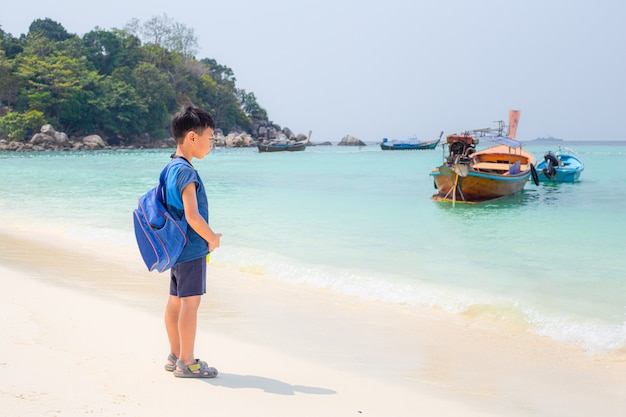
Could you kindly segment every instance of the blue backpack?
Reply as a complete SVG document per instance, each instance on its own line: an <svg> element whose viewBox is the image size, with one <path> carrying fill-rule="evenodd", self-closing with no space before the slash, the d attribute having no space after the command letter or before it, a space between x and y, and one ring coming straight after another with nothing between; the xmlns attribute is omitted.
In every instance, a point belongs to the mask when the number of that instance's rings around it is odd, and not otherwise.
<svg viewBox="0 0 626 417"><path fill-rule="evenodd" d="M168 212L165 206L165 179L170 169L178 163L184 163L182 159L178 158L166 165L160 175L159 184L138 199L138 208L133 211L134 217L134 231L141 256L149 271L155 270L163 272L171 268L177 261L187 241L186 237L187 223L184 218L180 221L175 220Z"/></svg>

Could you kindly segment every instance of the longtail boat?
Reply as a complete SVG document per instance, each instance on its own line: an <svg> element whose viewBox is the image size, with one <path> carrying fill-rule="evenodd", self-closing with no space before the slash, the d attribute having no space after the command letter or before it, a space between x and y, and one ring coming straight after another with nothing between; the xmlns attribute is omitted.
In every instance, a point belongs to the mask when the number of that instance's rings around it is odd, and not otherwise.
<svg viewBox="0 0 626 417"><path fill-rule="evenodd" d="M258 151L265 153L265 152L304 151L309 143L312 132L313 131L309 131L308 137L304 140L298 141L291 140L284 138L278 139L268 139L262 142L257 144Z"/></svg>
<svg viewBox="0 0 626 417"><path fill-rule="evenodd" d="M437 201L479 203L513 195L521 191L532 175L534 183L538 185L537 174L534 165L535 159L532 154L522 149L521 143L514 139L521 111L513 110L509 114L509 131L507 135L502 135L505 127L503 120L499 122L498 128L477 129L460 134L454 134L447 136L444 146L448 146L448 153L444 158L443 164L432 170L430 174L433 178L437 193L432 197ZM481 150L476 149L480 140L495 142L494 146Z"/></svg>
<svg viewBox="0 0 626 417"><path fill-rule="evenodd" d="M303 142L295 142L287 140L272 140L257 144L259 152L271 152L294 151L303 151L306 149L307 143L302 141Z"/></svg>

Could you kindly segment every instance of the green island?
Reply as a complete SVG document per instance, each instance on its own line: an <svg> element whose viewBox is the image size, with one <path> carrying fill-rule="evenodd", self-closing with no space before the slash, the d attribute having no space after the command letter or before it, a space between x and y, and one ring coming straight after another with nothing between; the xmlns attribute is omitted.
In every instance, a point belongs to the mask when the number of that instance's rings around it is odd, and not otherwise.
<svg viewBox="0 0 626 417"><path fill-rule="evenodd" d="M0 141L5 150L21 150L45 127L57 136L57 142L75 143L84 137L98 136L110 147L165 147L173 144L169 131L170 117L184 105L193 104L207 109L215 118L218 136L243 135L250 141L281 136L296 137L291 131L269 121L267 111L259 105L254 93L237 88L233 70L209 58L197 59L198 42L193 29L162 15L143 22L133 18L124 28L107 30L96 27L81 37L70 33L59 23L48 18L33 20L27 33L15 38L0 27Z"/></svg>

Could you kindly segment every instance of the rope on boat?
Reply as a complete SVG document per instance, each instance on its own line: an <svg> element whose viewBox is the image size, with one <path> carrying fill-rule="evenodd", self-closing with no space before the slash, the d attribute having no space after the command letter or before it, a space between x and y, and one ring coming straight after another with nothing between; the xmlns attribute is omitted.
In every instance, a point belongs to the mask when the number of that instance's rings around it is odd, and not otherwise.
<svg viewBox="0 0 626 417"><path fill-rule="evenodd" d="M453 197L452 199L453 207L455 207L456 195L456 193L459 175L455 171L455 178L453 186L446 194L443 199L444 200L448 199L449 196L452 191Z"/></svg>
<svg viewBox="0 0 626 417"><path fill-rule="evenodd" d="M458 173L455 172L455 178L453 190L453 209L455 206L456 196L456 192L458 181L459 176Z"/></svg>
<svg viewBox="0 0 626 417"><path fill-rule="evenodd" d="M445 201L449 196L452 191L453 193L453 188L451 188L446 194L443 198Z"/></svg>
<svg viewBox="0 0 626 417"><path fill-rule="evenodd" d="M458 191L462 201L466 201L464 195L458 184L459 180L459 177L464 177L468 175L468 170L466 165L463 165L465 169L461 169L460 165L458 160L459 156L457 156L454 167L453 171L455 175L453 186L446 194L442 199L446 201L452 192L452 199L453 207L455 207L456 200L457 196L456 195Z"/></svg>

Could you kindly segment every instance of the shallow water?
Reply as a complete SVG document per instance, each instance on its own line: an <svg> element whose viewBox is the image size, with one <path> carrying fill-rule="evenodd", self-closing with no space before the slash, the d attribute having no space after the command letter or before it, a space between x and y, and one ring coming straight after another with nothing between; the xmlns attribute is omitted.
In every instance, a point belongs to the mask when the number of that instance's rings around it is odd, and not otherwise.
<svg viewBox="0 0 626 417"><path fill-rule="evenodd" d="M521 194L478 206L432 202L434 190L429 172L443 160L441 150L384 152L374 144L364 147L309 147L305 152L260 154L256 149L215 149L205 160L193 162L206 184L210 205L210 218L213 229L224 234L221 249L212 255L212 262L290 282L300 282L373 300L441 308L451 312L507 322L596 353L626 349L626 215L626 172L626 144L568 144L583 160L586 166L579 183L536 186L529 182ZM134 248L131 213L139 195L154 185L172 150L77 153L0 154L0 209L5 222L50 228L91 240L118 241ZM540 158L549 147L531 146L526 148Z"/></svg>

